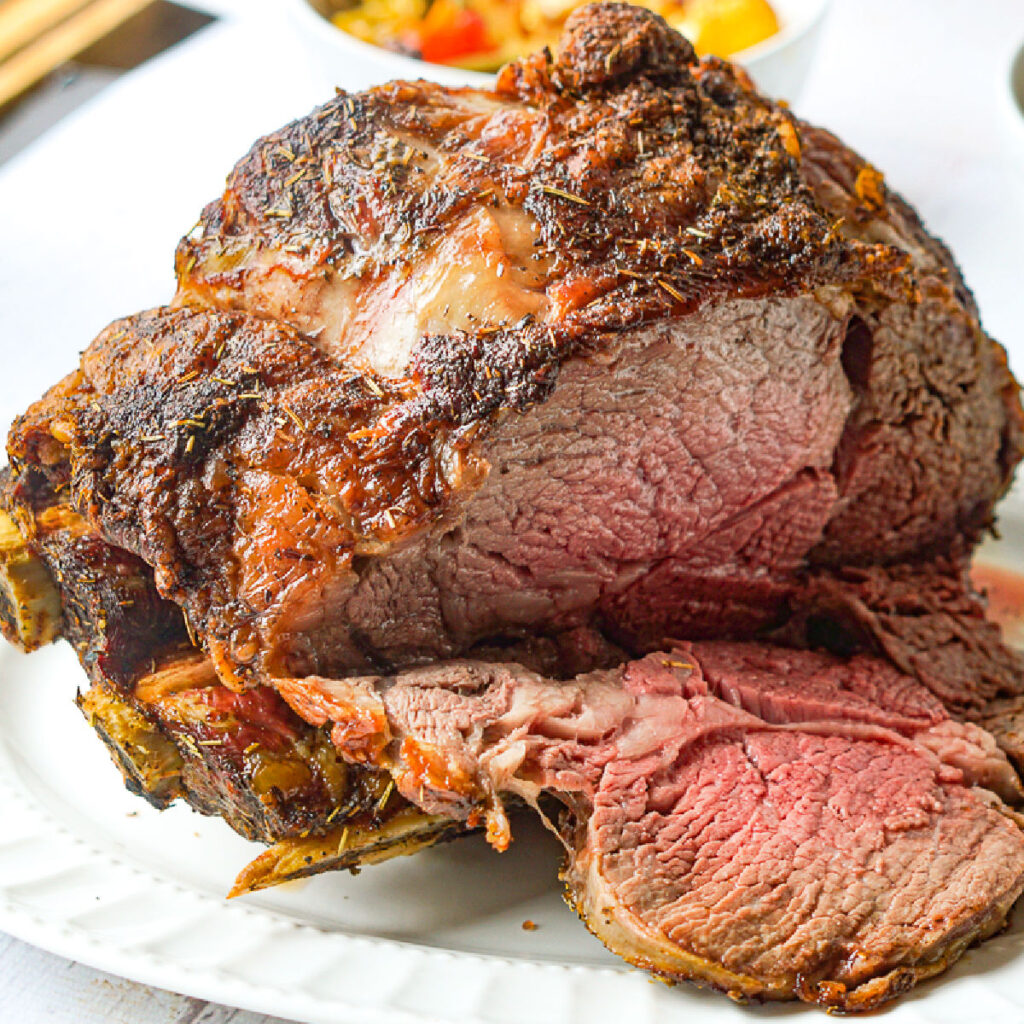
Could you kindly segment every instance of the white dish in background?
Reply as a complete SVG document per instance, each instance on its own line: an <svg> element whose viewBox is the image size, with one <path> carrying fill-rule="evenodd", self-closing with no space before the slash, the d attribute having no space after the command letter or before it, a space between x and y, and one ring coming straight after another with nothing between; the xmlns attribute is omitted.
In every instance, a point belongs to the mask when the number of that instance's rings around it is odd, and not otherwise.
<svg viewBox="0 0 1024 1024"><path fill-rule="evenodd" d="M185 994L313 1024L604 1024L750 1024L768 1017L822 1024L823 1012L794 1004L741 1008L722 996L682 986L672 990L623 965L593 938L560 899L558 844L527 817L518 821L509 853L495 854L477 837L367 869L358 876L328 874L230 902L223 898L235 874L261 848L237 837L221 820L203 818L180 805L161 813L126 792L104 749L71 702L83 676L70 649L63 644L26 656L3 644L0 653L0 929L46 949L102 970ZM884 1012L887 1024L947 1024L952 1021L1024 1019L1024 915L1018 914L1009 930L969 952L953 970L915 990ZM1006 540L985 546L985 560L1024 571L1024 506L1012 497L1001 518ZM540 925L536 931L522 930L527 918Z"/></svg>
<svg viewBox="0 0 1024 1024"><path fill-rule="evenodd" d="M354 70L376 81L426 78L447 85L490 85L495 76L426 62L397 54L365 42L337 28L318 12L309 0L277 0L278 5L285 10L297 36L312 59L325 88L332 88L342 75L351 79ZM780 31L768 39L735 55L732 59L746 67L761 89L769 95L791 100L795 99L811 67L829 0L771 0L781 24Z"/></svg>

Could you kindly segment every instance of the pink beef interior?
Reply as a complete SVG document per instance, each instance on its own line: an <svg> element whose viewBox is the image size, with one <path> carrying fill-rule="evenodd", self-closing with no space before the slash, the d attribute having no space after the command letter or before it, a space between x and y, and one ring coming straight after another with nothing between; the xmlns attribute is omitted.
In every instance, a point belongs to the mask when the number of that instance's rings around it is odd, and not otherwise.
<svg viewBox="0 0 1024 1024"><path fill-rule="evenodd" d="M942 967L971 941L997 928L1024 885L1024 836L1000 799L1020 799L1018 778L991 736L976 726L954 721L923 685L873 656L846 658L754 643L686 643L621 666L559 681L508 663L451 662L395 675L344 681L304 679L298 692L336 722L335 742L358 760L363 736L350 728L353 708L377 717L399 789L426 810L458 818L487 817L490 837L500 847L510 839L502 801L512 794L535 804L545 793L564 805L568 892L589 924L615 951L669 976L704 980L739 995L804 998L845 1009L866 1009Z"/></svg>

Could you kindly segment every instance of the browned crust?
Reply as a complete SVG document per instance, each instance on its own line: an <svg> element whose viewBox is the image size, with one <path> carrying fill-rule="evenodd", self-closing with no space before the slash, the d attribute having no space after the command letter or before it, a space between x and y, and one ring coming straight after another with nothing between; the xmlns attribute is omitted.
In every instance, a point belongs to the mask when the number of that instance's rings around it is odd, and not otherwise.
<svg viewBox="0 0 1024 1024"><path fill-rule="evenodd" d="M601 330L614 331L691 311L699 304L724 297L803 292L825 281L863 281L884 292L906 296L914 290L907 257L891 246L850 237L805 181L801 155L801 126L786 108L758 94L743 71L716 58L697 62L688 43L656 15L620 4L601 4L577 12L568 20L559 56L541 53L504 68L493 94L445 90L426 82L392 82L355 95L343 92L313 113L258 141L230 175L222 198L206 207L196 231L182 240L177 253L178 301L238 309L249 275L242 256L255 250L276 254L281 271L309 281L356 278L366 282L385 269L416 262L441 234L476 205L523 209L538 229L532 260L542 272L541 288L578 283L544 325L562 336L545 361L554 366L582 345L598 344ZM475 96L515 108L529 137L495 141L479 136L482 121L459 106ZM460 345L477 346L486 365L511 374L505 390L518 391L528 382L492 331L513 324L484 324ZM439 339L425 350L418 365L427 386L452 372L442 354L456 343ZM440 166L424 172L427 151ZM486 403L472 411L475 419L487 413Z"/></svg>
<svg viewBox="0 0 1024 1024"><path fill-rule="evenodd" d="M31 408L12 429L8 450L16 472L12 501L27 506L63 486L111 544L134 552L154 567L161 593L181 604L194 632L204 637L224 679L243 678L253 669L237 653L250 645L261 614L273 610L280 594L299 578L338 576L362 550L378 552L441 515L454 491L470 488L481 473L468 449L479 429L437 420L438 411L410 381L388 381L338 367L288 327L244 316L183 309L155 311L115 323L96 340L87 357L88 381L74 390L56 389ZM246 515L243 475L248 469L293 480L280 495L280 515L254 510L269 531L265 587L240 595L234 572L237 517Z"/></svg>
<svg viewBox="0 0 1024 1024"><path fill-rule="evenodd" d="M262 661L256 633L264 612L272 630L276 600L298 578L343 576L360 553L376 555L456 510L486 470L477 460L477 444L505 412L524 409L547 396L567 358L601 353L618 331L683 315L724 297L794 294L839 286L870 310L892 300L919 307L924 296L985 346L972 306L953 267L921 236L917 253L893 244L903 210L871 167L847 151L840 162L850 180L839 198L815 190L812 130L754 91L743 73L715 60L700 63L660 19L615 4L573 16L558 59L539 54L503 71L495 97L519 104L545 123L543 143L524 160L473 137L443 91L423 84L396 83L356 96L341 95L309 117L259 142L234 172L222 199L205 210L200 233L178 247L179 306L120 321L99 337L82 366L24 416L10 436L15 501L28 510L63 490L103 537L153 565L161 593L178 603L212 655L221 678L235 686L296 668ZM300 255L304 274L366 278L378 272L352 240L386 241L379 250L390 263L413 260L452 222L481 200L523 208L535 224L547 285L569 283L558 317L543 326L528 320L421 338L406 378L391 381L333 362L293 328L231 311L245 274L232 263L237 252L257 247ZM832 982L791 980L777 990L677 952L663 960L626 950L625 957L673 978L699 978L741 997L807 999L843 1009L869 1009L954 960L968 943L997 929L1013 900L1009 896L978 916L968 933L932 958L846 992ZM251 787L254 766L193 711L204 698L186 690L153 702L143 713L183 754L182 784L200 810L239 807L239 787ZM311 517L293 538L278 536L267 549L288 558L262 592L242 595L237 589L234 525L247 514L240 476L249 470L292 479L298 489L281 500ZM996 382L1006 419L998 454L1003 487L1021 451L1021 416L1013 380L995 355L984 371ZM416 139L443 153L451 173L428 190L417 188L415 156L388 157L388 138L414 152ZM256 805L236 815L245 834L292 835L297 822L270 818ZM328 832L322 800L297 786L300 825ZM82 649L92 650L101 608L82 600L77 631ZM967 531L986 525L994 495L986 492ZM319 549L302 546L310 529L327 535ZM337 193L361 220L354 224L338 212Z"/></svg>
<svg viewBox="0 0 1024 1024"><path fill-rule="evenodd" d="M44 568L59 594L60 620L52 639L60 636L71 644L90 677L125 685L149 668L152 660L176 648L189 646L180 609L157 594L150 567L136 556L105 543L90 522L66 500L59 501L40 472L33 470L18 479L5 468L0 474L0 510L15 517L29 556Z"/></svg>

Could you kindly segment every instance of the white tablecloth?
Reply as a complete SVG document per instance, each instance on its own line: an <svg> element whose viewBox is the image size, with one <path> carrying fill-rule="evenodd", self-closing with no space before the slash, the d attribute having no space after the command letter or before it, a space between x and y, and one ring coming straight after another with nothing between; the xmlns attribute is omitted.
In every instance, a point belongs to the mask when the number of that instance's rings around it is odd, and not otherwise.
<svg viewBox="0 0 1024 1024"><path fill-rule="evenodd" d="M97 331L114 317L165 301L171 293L174 244L219 189L228 169L258 135L300 115L323 98L271 0L207 0L200 4L228 17L118 82L0 171L0 419L4 425L67 368ZM1004 143L1003 97L1011 52L1024 37L1024 2L1017 0L836 0L811 80L796 107L801 115L828 126L887 173L888 180L920 210L928 226L952 246L979 301L987 329L1009 348L1012 365L1024 375L1024 168L1016 168ZM42 1024L265 1024L270 1019L119 981L0 935L0 1022Z"/></svg>

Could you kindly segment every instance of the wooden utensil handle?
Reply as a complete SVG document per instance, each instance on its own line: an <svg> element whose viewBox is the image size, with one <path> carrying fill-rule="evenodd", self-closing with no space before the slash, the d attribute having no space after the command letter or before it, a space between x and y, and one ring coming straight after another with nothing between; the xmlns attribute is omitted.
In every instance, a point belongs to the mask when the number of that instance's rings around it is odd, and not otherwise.
<svg viewBox="0 0 1024 1024"><path fill-rule="evenodd" d="M124 21L148 5L152 0L8 0L0 6L0 108L62 63L101 38Z"/></svg>

